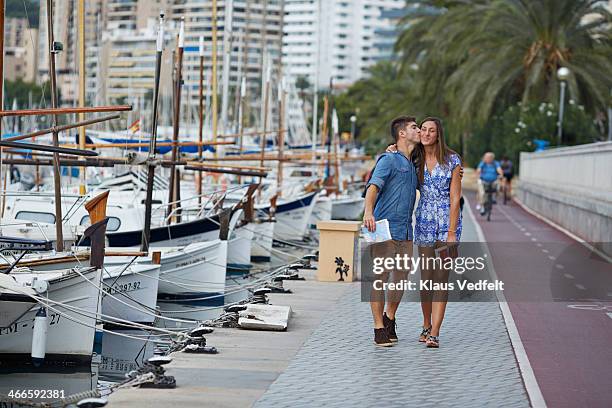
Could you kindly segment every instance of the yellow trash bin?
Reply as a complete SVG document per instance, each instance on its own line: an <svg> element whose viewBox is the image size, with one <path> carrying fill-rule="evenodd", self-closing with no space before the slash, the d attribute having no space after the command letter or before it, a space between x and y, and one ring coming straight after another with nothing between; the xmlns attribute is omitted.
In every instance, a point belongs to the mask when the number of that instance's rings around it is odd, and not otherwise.
<svg viewBox="0 0 612 408"><path fill-rule="evenodd" d="M317 228L320 232L319 247L319 255L317 277L317 281L329 281L352 282L355 278L354 272L358 262L359 257L358 252L358 243L360 228L362 223L355 221L335 221L321 221L317 222Z"/></svg>

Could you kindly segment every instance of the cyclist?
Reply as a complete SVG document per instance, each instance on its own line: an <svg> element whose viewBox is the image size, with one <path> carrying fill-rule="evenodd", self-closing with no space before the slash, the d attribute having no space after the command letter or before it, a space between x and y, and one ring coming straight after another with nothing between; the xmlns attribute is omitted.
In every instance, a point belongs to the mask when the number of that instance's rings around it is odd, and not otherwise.
<svg viewBox="0 0 612 408"><path fill-rule="evenodd" d="M476 170L479 178L478 183L478 195L479 193L477 208L483 216L485 212L484 205L486 186L491 185L496 191L497 187L497 178L503 176L503 172L499 162L495 160L495 155L491 151L484 154L482 161L478 165Z"/></svg>
<svg viewBox="0 0 612 408"><path fill-rule="evenodd" d="M504 186L507 196L507 197L511 197L512 189L512 180L514 173L513 167L513 163L508 157L504 155L501 160L500 165L502 169L504 180L505 178Z"/></svg>

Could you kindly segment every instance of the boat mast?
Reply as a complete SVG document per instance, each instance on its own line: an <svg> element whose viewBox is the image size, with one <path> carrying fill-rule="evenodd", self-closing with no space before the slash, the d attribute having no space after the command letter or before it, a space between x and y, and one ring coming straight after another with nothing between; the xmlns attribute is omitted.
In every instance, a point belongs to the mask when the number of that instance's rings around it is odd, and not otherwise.
<svg viewBox="0 0 612 408"><path fill-rule="evenodd" d="M313 107L312 130L312 156L311 160L313 164L313 175L317 169L315 160L316 156L316 151L318 127L318 93L319 71L320 45L320 26L316 30L316 43L315 66L315 70L313 90ZM317 0L317 8L316 25L320 24L320 9L321 5L319 0Z"/></svg>
<svg viewBox="0 0 612 408"><path fill-rule="evenodd" d="M222 131L227 134L228 124L229 82L230 70L230 63L232 43L233 6L233 0L226 0L224 9L225 17L224 15L223 48L222 86L222 98L221 119Z"/></svg>
<svg viewBox="0 0 612 408"><path fill-rule="evenodd" d="M58 108L58 94L56 80L56 76L55 55L61 51L61 45L54 42L53 27L53 0L47 0L47 25L48 37L49 59L49 66L51 101L52 110ZM56 227L56 250L60 253L64 248L63 238L62 219L61 184L61 177L59 153L53 152L53 159L54 186ZM57 131L53 131L52 134L53 147L59 147L59 135ZM57 114L52 114L51 119L52 128L58 125Z"/></svg>
<svg viewBox="0 0 612 408"><path fill-rule="evenodd" d="M203 140L204 112L204 107L203 103L204 99L203 95L204 79L204 37L200 35L199 40L199 134L198 157L198 161L202 163L203 153L203 148L202 144ZM196 175L198 181L197 185L198 205L201 205L202 201L202 181L203 177L201 172L197 172Z"/></svg>
<svg viewBox="0 0 612 408"><path fill-rule="evenodd" d="M269 98L270 78L271 74L271 68L269 64L268 58L266 58L266 68L264 92L264 106L263 127L263 131L261 137L260 167L264 167L264 162L266 142L267 131ZM259 182L261 184L264 178L260 177Z"/></svg>
<svg viewBox="0 0 612 408"><path fill-rule="evenodd" d="M283 165L284 159L283 155L284 151L284 135L285 137L284 127L286 126L284 122L285 117L285 100L286 94L285 89L285 82L283 77L279 82L278 96L279 108L278 140L279 153L278 158L278 166L277 173L278 171L277 180L278 192L279 198L282 194L282 189L281 189L283 178Z"/></svg>
<svg viewBox="0 0 612 408"><path fill-rule="evenodd" d="M85 28L85 0L78 0L78 30L79 62L79 107L84 107L86 102L85 97L86 86L85 79ZM86 167L80 167L81 179L81 183L79 187L79 195L86 195ZM79 127L79 149L85 149L86 139L85 127ZM78 116L80 122L84 121L85 115L81 112Z"/></svg>
<svg viewBox="0 0 612 408"><path fill-rule="evenodd" d="M239 155L242 156L243 147L244 129L244 111L246 91L246 76L243 76L241 82L240 88L239 105L238 117L239 125ZM242 179L240 175L238 178L238 184L242 184Z"/></svg>
<svg viewBox="0 0 612 408"><path fill-rule="evenodd" d="M325 129L326 136L327 150L326 175L325 173L326 179L330 177L331 173L330 167L331 153L331 145L333 134L333 126L330 126L330 130L332 134L328 137L327 133L327 129ZM333 95L333 77L331 77L329 84L329 115L333 115L334 106ZM327 119L327 113L326 115L326 121Z"/></svg>
<svg viewBox="0 0 612 408"><path fill-rule="evenodd" d="M339 129L339 122L336 109L334 108L332 115L332 126L334 149L335 162L334 175L334 180L338 194L340 191L340 181L339 174L340 170L339 147L340 140Z"/></svg>
<svg viewBox="0 0 612 408"><path fill-rule="evenodd" d="M5 12L5 0L0 0L0 110L4 110L4 46ZM2 147L0 147L0 180L2 175ZM4 208L4 203L6 199L6 191L3 191L2 200L2 208ZM0 116L0 141L2 138L2 119Z"/></svg>
<svg viewBox="0 0 612 408"><path fill-rule="evenodd" d="M181 97L182 69L184 46L184 17L181 18L178 39L178 51L176 57L176 67L174 101L173 136L173 143L171 159L175 163L178 159L178 150L180 119ZM175 205L177 208L177 221L180 222L180 205L179 201L180 193L180 172L174 164L171 167L167 216L171 215Z"/></svg>
<svg viewBox="0 0 612 408"><path fill-rule="evenodd" d="M217 142L218 122L218 106L217 93L218 89L217 80L217 0L212 0L212 96L212 124L213 142ZM217 147L215 150L215 157L217 157Z"/></svg>
<svg viewBox="0 0 612 408"><path fill-rule="evenodd" d="M156 62L155 81L153 97L153 107L152 111L153 115L151 123L152 129L147 161L148 165L147 187L145 203L145 210L144 227L141 240L141 251L148 252L149 248L152 210L152 198L156 161L156 148L157 126L159 91L160 77L164 37L164 13L162 10L159 17L159 26L156 47Z"/></svg>

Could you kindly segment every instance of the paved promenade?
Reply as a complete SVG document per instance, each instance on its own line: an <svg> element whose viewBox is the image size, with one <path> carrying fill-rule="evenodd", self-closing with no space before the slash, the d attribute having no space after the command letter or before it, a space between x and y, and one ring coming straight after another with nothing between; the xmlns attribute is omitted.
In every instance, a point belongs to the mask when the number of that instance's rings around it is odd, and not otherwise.
<svg viewBox="0 0 612 408"><path fill-rule="evenodd" d="M374 347L369 305L360 301L360 284L352 284L350 291L333 307L284 372L254 406L259 407L308 407L327 406L336 407L368 407L377 406L400 407L481 407L486 406L529 407L529 401L499 305L495 302L449 303L441 335L441 348L437 350L427 348L417 340L421 325L420 304L408 301L401 305L397 316L399 344L390 348ZM464 241L477 241L474 219L464 212Z"/></svg>

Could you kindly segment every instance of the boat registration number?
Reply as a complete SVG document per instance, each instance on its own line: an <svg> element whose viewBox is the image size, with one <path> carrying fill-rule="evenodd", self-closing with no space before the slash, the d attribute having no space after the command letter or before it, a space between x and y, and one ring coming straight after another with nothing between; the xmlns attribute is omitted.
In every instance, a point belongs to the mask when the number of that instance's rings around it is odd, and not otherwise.
<svg viewBox="0 0 612 408"><path fill-rule="evenodd" d="M139 289L141 286L141 281L136 281L132 282L129 282L121 284L115 284L110 287L108 286L104 287L104 291L109 294L114 294L134 291Z"/></svg>

